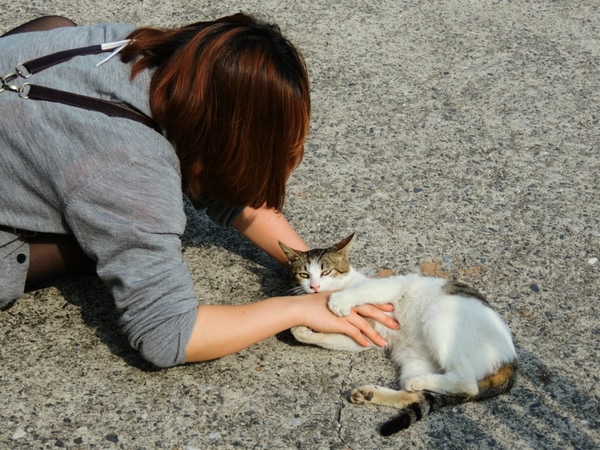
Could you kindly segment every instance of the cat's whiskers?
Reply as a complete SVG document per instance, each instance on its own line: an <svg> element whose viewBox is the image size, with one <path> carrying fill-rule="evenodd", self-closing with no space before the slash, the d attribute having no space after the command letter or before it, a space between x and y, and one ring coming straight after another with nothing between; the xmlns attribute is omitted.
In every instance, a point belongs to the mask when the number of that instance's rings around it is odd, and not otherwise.
<svg viewBox="0 0 600 450"><path fill-rule="evenodd" d="M292 288L286 293L293 296L306 294L302 286L296 286Z"/></svg>

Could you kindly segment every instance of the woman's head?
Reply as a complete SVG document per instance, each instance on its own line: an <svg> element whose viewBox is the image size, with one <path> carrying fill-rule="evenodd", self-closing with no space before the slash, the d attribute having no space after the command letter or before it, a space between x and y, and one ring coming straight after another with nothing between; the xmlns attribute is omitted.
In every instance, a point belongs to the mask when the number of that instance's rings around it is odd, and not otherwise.
<svg viewBox="0 0 600 450"><path fill-rule="evenodd" d="M301 161L309 125L310 101L307 72L302 57L275 25L266 24L244 14L237 14L211 22L203 22L172 30L138 29L129 36L133 41L123 52L124 62L141 55L134 66L132 77L145 68L156 68L150 87L150 100L153 116L174 145L181 162L184 187L193 201L207 195L235 206L268 206L281 211L285 193L285 183L291 172Z"/></svg>

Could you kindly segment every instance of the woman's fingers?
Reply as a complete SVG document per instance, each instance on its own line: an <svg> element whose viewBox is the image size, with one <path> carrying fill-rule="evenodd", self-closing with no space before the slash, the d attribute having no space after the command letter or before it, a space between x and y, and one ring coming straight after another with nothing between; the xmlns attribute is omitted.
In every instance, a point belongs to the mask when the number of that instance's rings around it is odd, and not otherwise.
<svg viewBox="0 0 600 450"><path fill-rule="evenodd" d="M389 303L384 303L386 304L373 304L369 305L372 306L378 309L383 311L390 312L394 310L394 308L393 304Z"/></svg>
<svg viewBox="0 0 600 450"><path fill-rule="evenodd" d="M373 319L387 327L394 330L398 329L400 325L395 319L387 314L393 310L393 305L388 304L384 305L361 305L353 308L350 315L346 317L349 323L354 326L355 330L352 330L352 334L348 333L358 344L365 346L369 346L372 342L379 346L384 346L388 344L383 337L377 332L366 318Z"/></svg>
<svg viewBox="0 0 600 450"><path fill-rule="evenodd" d="M375 330L365 318L354 312L352 312L349 316L345 317L348 321L358 332L355 332L351 337L361 345L365 346L369 346L373 343L379 346L384 346L388 344Z"/></svg>
<svg viewBox="0 0 600 450"><path fill-rule="evenodd" d="M353 312L354 311L361 316L370 318L393 330L397 330L400 326L399 322L393 317L386 313L393 311L393 305L389 304L379 305L364 304L353 308Z"/></svg>

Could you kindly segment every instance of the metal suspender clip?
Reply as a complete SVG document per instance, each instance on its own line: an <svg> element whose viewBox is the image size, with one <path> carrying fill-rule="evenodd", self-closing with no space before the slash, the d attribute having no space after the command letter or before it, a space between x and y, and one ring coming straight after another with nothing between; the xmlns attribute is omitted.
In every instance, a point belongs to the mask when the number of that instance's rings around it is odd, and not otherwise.
<svg viewBox="0 0 600 450"><path fill-rule="evenodd" d="M16 71L18 75L26 79L31 77L33 74L26 68L24 64L21 63L16 66Z"/></svg>
<svg viewBox="0 0 600 450"><path fill-rule="evenodd" d="M18 92L19 91L19 87L18 86L9 84L9 82L17 78L20 75L16 72L12 72L14 73L10 73L3 77L0 76L0 81L1 83L0 88L0 92L4 92L2 91L7 90Z"/></svg>
<svg viewBox="0 0 600 450"><path fill-rule="evenodd" d="M16 72L10 73L2 78L0 75L0 93L6 90L9 91L17 92L19 96L24 99L28 98L28 94L30 87L31 83L24 83L23 85L19 86L13 84L9 84L10 81L14 80L20 76L24 78L29 78L31 75L28 71L25 76L18 66L22 66L21 64L17 66Z"/></svg>

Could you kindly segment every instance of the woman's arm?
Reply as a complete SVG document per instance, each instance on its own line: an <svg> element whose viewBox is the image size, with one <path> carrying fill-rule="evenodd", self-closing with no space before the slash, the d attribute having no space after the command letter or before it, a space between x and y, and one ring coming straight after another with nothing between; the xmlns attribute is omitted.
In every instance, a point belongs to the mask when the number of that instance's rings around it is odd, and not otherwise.
<svg viewBox="0 0 600 450"><path fill-rule="evenodd" d="M270 209L263 208L257 209L247 207L232 221L232 226L254 244L282 264L287 264L288 260L279 246L277 241L282 241L287 245L295 249L305 251L309 249L304 242L282 214L277 213Z"/></svg>
<svg viewBox="0 0 600 450"><path fill-rule="evenodd" d="M186 362L194 362L215 359L233 353L294 326L306 326L316 331L331 333L342 333L351 337L364 346L369 346L372 342L381 346L386 345L385 341L378 335L364 317L369 317L392 329L397 329L400 325L384 312L393 310L391 305L364 305L354 308L350 315L345 317L337 317L328 310L327 305L328 293L317 293L300 296L288 297L276 297L245 305L205 305L198 307L195 327L186 349Z"/></svg>

